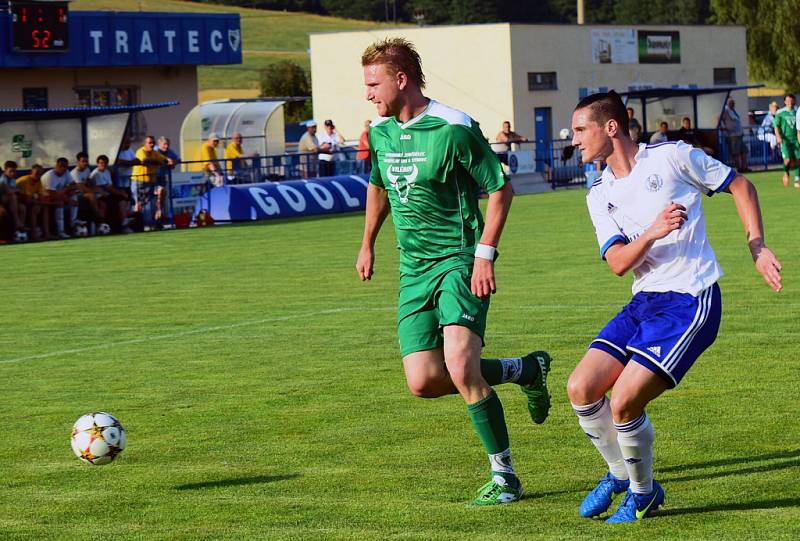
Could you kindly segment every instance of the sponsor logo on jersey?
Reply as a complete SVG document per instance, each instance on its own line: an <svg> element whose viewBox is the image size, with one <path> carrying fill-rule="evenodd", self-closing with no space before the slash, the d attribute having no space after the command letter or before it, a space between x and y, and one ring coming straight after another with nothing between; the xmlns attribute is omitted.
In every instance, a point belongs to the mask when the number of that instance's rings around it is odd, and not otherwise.
<svg viewBox="0 0 800 541"><path fill-rule="evenodd" d="M617 210L617 208L613 203L609 202L607 208L609 214L612 214L616 212Z"/></svg>
<svg viewBox="0 0 800 541"><path fill-rule="evenodd" d="M411 140L412 137L411 134L401 134L400 136L400 140Z"/></svg>
<svg viewBox="0 0 800 541"><path fill-rule="evenodd" d="M646 182L646 187L648 191L652 192L656 192L660 190L663 185L663 181L662 177L657 174L652 174L647 177Z"/></svg>
<svg viewBox="0 0 800 541"><path fill-rule="evenodd" d="M659 346L651 346L646 349L655 355L660 357L661 355L661 347Z"/></svg>

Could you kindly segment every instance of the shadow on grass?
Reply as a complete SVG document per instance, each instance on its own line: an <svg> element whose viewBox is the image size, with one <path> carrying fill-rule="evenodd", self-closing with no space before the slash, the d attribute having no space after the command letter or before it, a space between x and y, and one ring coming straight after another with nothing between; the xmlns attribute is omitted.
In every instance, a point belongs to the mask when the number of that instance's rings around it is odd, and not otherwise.
<svg viewBox="0 0 800 541"><path fill-rule="evenodd" d="M762 461L784 458L800 458L800 448L795 450L779 452L761 455L745 457L734 457L711 461L706 462L702 462L658 468L659 472L672 472L677 471L681 472L686 470L729 465Z"/></svg>
<svg viewBox="0 0 800 541"><path fill-rule="evenodd" d="M794 468L800 468L800 459L796 459L777 463L738 469L683 476L671 477L659 477L659 481L666 482L678 482L711 479L739 475L744 475L768 472Z"/></svg>
<svg viewBox="0 0 800 541"><path fill-rule="evenodd" d="M215 488L233 486L238 486L269 483L297 478L301 475L297 473L288 473L290 474L270 475L264 475L249 477L235 478L179 485L174 488L177 490L192 490L208 488Z"/></svg>
<svg viewBox="0 0 800 541"><path fill-rule="evenodd" d="M792 498L753 501L747 502L742 501L709 505L708 506L684 508L670 508L659 510L656 516L694 514L715 512L738 511L756 510L795 507L800 507L800 497Z"/></svg>

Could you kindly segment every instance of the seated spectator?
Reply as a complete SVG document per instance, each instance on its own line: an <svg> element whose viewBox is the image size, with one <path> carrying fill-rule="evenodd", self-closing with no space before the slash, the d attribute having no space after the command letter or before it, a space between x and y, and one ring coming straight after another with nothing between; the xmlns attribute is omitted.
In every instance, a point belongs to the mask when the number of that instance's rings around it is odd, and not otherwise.
<svg viewBox="0 0 800 541"><path fill-rule="evenodd" d="M306 155L300 158L306 166L302 168L302 175L306 178L317 176L317 156L320 151L320 144L316 135L317 131L317 124L313 119L306 124L307 131L300 139L298 145L298 152Z"/></svg>
<svg viewBox="0 0 800 541"><path fill-rule="evenodd" d="M638 143L641 136L642 128L641 124L634 116L634 109L631 107L627 107L627 112L629 119L629 134L631 139L634 143Z"/></svg>
<svg viewBox="0 0 800 541"><path fill-rule="evenodd" d="M241 133L237 132L233 134L230 143L226 146L224 155L230 178L236 179L240 182L252 181L252 176L249 171L243 171L250 167L250 164L246 158L252 158L258 155L255 153L246 153L243 148L242 144L243 138Z"/></svg>
<svg viewBox="0 0 800 541"><path fill-rule="evenodd" d="M136 151L136 158L139 163L133 167L131 190L135 209L137 213L147 214L151 217L155 216L156 211L152 202L156 194L156 188L158 184L158 176L159 170L168 160L155 149L155 138L150 135L145 137L143 146ZM159 218L156 222L156 227L161 223Z"/></svg>
<svg viewBox="0 0 800 541"><path fill-rule="evenodd" d="M220 141L219 136L215 133L211 133L206 141L201 148L201 159L203 162L203 167L211 183L215 186L220 186L224 184L224 172L220 165L216 151Z"/></svg>
<svg viewBox="0 0 800 541"><path fill-rule="evenodd" d="M36 241L41 240L52 240L56 238L51 235L50 224L50 214L51 206L44 203L41 199L45 192L41 179L44 170L42 166L38 164L34 164L31 168L30 173L17 179L17 195L21 203L26 207L31 236L32 240Z"/></svg>
<svg viewBox="0 0 800 541"><path fill-rule="evenodd" d="M41 199L47 204L54 208L54 212L57 236L61 239L67 239L71 236L65 232L64 206L70 206L70 201L69 186L73 182L68 172L68 160L62 156L56 160L56 164L54 168L46 172L42 177L42 182L45 192Z"/></svg>
<svg viewBox="0 0 800 541"><path fill-rule="evenodd" d="M70 208L70 220L73 227L77 224L85 225L86 222L90 222L89 231L92 235L94 231L97 212L97 203L94 192L88 184L91 171L89 165L88 154L85 152L79 152L76 156L76 167L73 168L70 173L72 180L70 187L71 191L70 198L73 204ZM79 213L82 214L79 221Z"/></svg>
<svg viewBox="0 0 800 541"><path fill-rule="evenodd" d="M702 149L705 153L711 155L714 151L709 147L704 146L698 133L691 127L691 119L688 117L683 117L681 127L678 131L678 138L683 141L693 146L693 147Z"/></svg>
<svg viewBox="0 0 800 541"><path fill-rule="evenodd" d="M335 126L332 120L329 119L324 121L324 132L318 137L319 147L319 172L320 176L334 176L336 172L334 160L342 156L339 153L344 143L344 139L342 135L336 131Z"/></svg>
<svg viewBox="0 0 800 541"><path fill-rule="evenodd" d="M667 122L662 121L659 125L659 131L653 133L650 139L650 144L656 144L665 142L669 141L668 132L669 128Z"/></svg>
<svg viewBox="0 0 800 541"><path fill-rule="evenodd" d="M20 204L17 195L16 179L17 163L10 160L5 162L2 175L0 173L0 203L7 213L8 227L7 226L9 240L14 240L13 232L24 232L25 216L26 209L25 206Z"/></svg>
<svg viewBox="0 0 800 541"><path fill-rule="evenodd" d="M115 187L108 166L109 158L105 155L99 155L96 161L97 166L91 173L88 183L94 192L97 203L97 226L102 228L102 224L110 224L114 222L117 231L124 227L123 223L128 217L128 198L127 193Z"/></svg>

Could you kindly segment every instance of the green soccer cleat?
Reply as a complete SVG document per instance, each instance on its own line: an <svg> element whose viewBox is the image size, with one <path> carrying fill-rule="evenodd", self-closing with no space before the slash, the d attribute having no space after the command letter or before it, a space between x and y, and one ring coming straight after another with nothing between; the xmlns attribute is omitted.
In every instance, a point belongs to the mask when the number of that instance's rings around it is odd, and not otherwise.
<svg viewBox="0 0 800 541"><path fill-rule="evenodd" d="M477 496L467 507L482 506L488 506L505 504L520 500L523 496L524 492L522 485L517 481L516 487L512 486L504 479L500 475L495 475L491 480L481 487L478 491Z"/></svg>
<svg viewBox="0 0 800 541"><path fill-rule="evenodd" d="M542 424L548 416L550 408L550 394L547 387L547 377L550 371L551 357L547 352L541 351L535 351L523 357L523 362L530 362L529 359L538 364L539 368L539 373L534 381L530 384L520 386L522 390L528 397L528 409L533 422L537 424Z"/></svg>

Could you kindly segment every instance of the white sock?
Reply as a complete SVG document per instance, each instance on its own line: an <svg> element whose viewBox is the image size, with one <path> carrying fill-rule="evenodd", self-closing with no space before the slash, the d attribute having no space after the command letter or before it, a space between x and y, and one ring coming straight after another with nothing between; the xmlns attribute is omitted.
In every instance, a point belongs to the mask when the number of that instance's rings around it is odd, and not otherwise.
<svg viewBox="0 0 800 541"><path fill-rule="evenodd" d="M611 412L610 403L604 395L599 401L586 405L571 405L578 416L579 424L607 463L610 472L618 479L624 480L629 478L628 471L626 467L621 449L617 439L617 431L614 425Z"/></svg>
<svg viewBox="0 0 800 541"><path fill-rule="evenodd" d="M654 430L647 414L643 412L638 418L628 423L614 424L617 430L619 446L624 457L630 480L630 488L632 492L639 494L650 494L653 490L653 454Z"/></svg>
<svg viewBox="0 0 800 541"><path fill-rule="evenodd" d="M522 373L522 359L519 357L515 358L503 358L499 359L503 372L501 383L517 382Z"/></svg>
<svg viewBox="0 0 800 541"><path fill-rule="evenodd" d="M56 208L54 212L57 229L59 233L64 233L64 211L63 207L61 208Z"/></svg>

